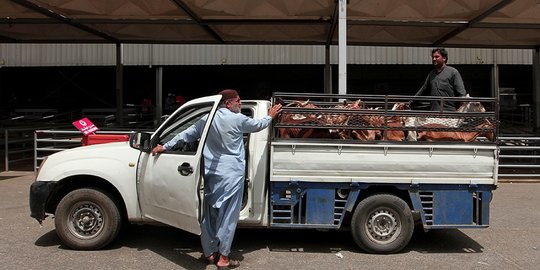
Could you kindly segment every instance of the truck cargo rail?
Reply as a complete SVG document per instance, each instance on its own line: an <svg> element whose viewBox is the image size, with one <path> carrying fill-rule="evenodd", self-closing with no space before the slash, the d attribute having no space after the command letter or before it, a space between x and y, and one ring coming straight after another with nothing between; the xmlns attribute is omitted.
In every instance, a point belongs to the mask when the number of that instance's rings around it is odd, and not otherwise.
<svg viewBox="0 0 540 270"><path fill-rule="evenodd" d="M360 141L460 141L466 142L477 141L481 138L488 138L484 142L495 142L498 126L497 102L496 98L444 97L423 97L392 95L342 95L274 93L273 102L283 104L283 111L279 118L275 121L273 135L278 139L338 139ZM460 105L457 111L430 111L425 109L425 104L433 101L442 104L450 102Z"/></svg>

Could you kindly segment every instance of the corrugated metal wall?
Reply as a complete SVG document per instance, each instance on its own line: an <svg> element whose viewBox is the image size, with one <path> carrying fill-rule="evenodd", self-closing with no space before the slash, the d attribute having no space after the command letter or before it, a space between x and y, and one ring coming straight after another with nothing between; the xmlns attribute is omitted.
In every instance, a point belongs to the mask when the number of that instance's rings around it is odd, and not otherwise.
<svg viewBox="0 0 540 270"><path fill-rule="evenodd" d="M348 47L348 54L349 64L431 64L431 59L430 57L432 48L408 47L378 47L365 46L361 47ZM448 64L505 64L528 65L532 65L533 54L532 50L524 49L502 49L456 48L448 48L449 57ZM332 59L337 59L337 51L332 55Z"/></svg>
<svg viewBox="0 0 540 270"><path fill-rule="evenodd" d="M115 44L105 44L0 44L0 66L92 66L115 65Z"/></svg>
<svg viewBox="0 0 540 270"><path fill-rule="evenodd" d="M271 64L324 64L325 46L278 45L174 45L152 44L124 44L123 49L123 60L125 65L248 65ZM0 66L94 66L115 65L115 45L111 44L0 44ZM430 54L431 48L419 47L390 47L359 46L348 48L348 64L430 64ZM532 65L533 51L528 49L489 49L467 48L449 48L449 64L501 64ZM330 51L331 63L337 65L338 53L337 46L332 46Z"/></svg>
<svg viewBox="0 0 540 270"><path fill-rule="evenodd" d="M320 46L293 46L251 45L141 45L125 44L124 47L124 64L129 65L213 65L280 64L324 64L324 47Z"/></svg>

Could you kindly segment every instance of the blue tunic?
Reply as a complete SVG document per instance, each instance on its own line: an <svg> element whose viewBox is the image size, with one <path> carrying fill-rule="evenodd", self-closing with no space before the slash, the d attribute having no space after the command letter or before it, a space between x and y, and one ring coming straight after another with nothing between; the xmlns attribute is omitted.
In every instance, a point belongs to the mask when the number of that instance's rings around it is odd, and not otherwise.
<svg viewBox="0 0 540 270"><path fill-rule="evenodd" d="M245 154L243 138L244 133L258 132L269 126L272 120L271 116L266 116L260 119L253 119L240 113L235 113L226 108L219 108L211 125L203 151L205 172L204 183L205 194L204 199L203 219L201 223L201 240L205 256L209 256L215 252L228 256L241 209L245 172ZM163 145L166 150L170 149L181 139L187 142L192 142L201 137L207 118L203 118L187 129L177 135L170 141Z"/></svg>

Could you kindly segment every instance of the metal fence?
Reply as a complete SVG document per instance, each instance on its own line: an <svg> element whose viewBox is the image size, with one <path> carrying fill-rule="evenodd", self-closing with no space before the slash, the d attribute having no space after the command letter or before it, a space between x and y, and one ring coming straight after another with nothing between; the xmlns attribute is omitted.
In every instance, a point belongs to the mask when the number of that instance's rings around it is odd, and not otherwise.
<svg viewBox="0 0 540 270"><path fill-rule="evenodd" d="M499 137L500 152L499 159L499 177L527 177L536 178L540 177L540 137L531 137L525 136L521 137L506 136L502 137Z"/></svg>
<svg viewBox="0 0 540 270"><path fill-rule="evenodd" d="M39 169L40 162L48 155L68 149L80 146L82 145L83 136L80 131L72 131L50 130L35 130L34 135L34 170ZM96 134L129 134L133 131L97 131Z"/></svg>
<svg viewBox="0 0 540 270"><path fill-rule="evenodd" d="M9 171L12 166L24 164L28 164L34 158L32 154L32 146L34 142L33 133L35 129L25 128L15 128L11 129L6 129L2 130L1 134L2 138L1 143L3 150L4 167L5 171Z"/></svg>

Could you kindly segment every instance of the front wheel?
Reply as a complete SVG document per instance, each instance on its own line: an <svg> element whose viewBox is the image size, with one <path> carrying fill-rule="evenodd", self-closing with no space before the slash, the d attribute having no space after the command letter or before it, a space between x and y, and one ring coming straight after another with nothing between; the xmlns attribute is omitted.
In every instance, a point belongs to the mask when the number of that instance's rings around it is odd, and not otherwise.
<svg viewBox="0 0 540 270"><path fill-rule="evenodd" d="M55 225L57 234L64 244L73 249L82 250L92 250L99 249L107 245L117 236L121 226L121 215L117 205L110 195L102 191L89 188L75 190L67 194L59 203L55 212Z"/></svg>
<svg viewBox="0 0 540 270"><path fill-rule="evenodd" d="M405 201L398 197L388 194L376 194L365 199L358 204L352 218L351 225L351 229L353 237L358 246L365 251L371 253L381 253L385 254L398 252L404 248L409 242L412 236L414 228L414 223L411 210Z"/></svg>

